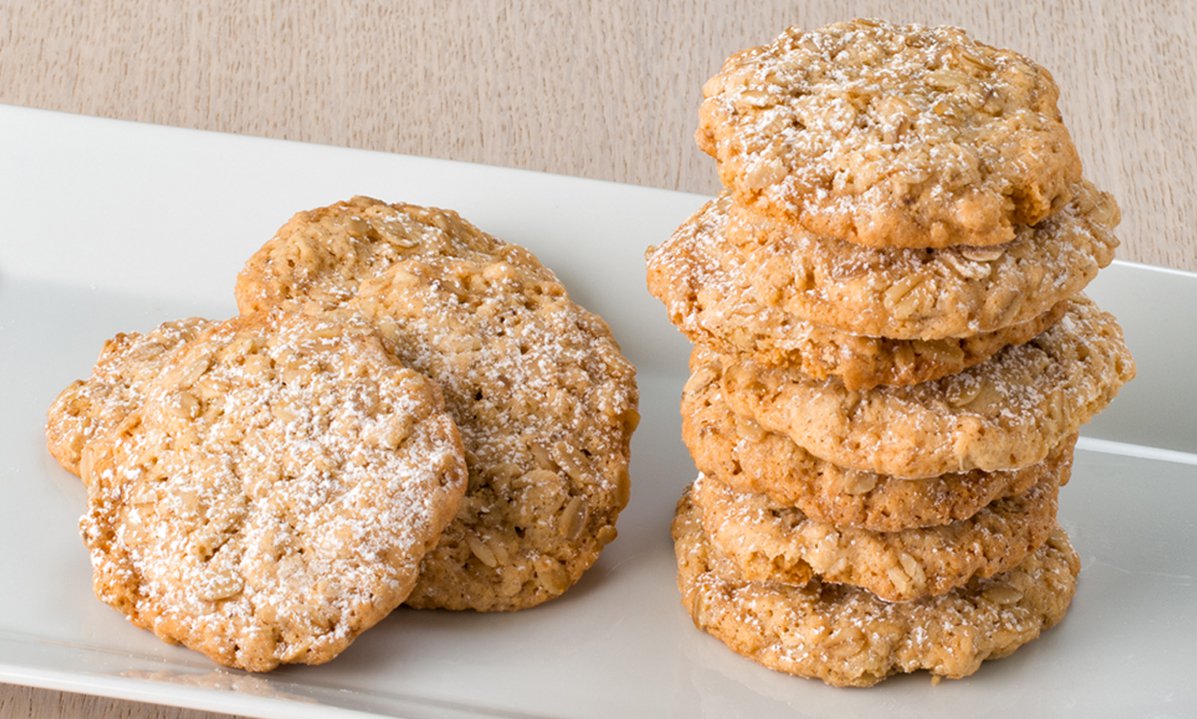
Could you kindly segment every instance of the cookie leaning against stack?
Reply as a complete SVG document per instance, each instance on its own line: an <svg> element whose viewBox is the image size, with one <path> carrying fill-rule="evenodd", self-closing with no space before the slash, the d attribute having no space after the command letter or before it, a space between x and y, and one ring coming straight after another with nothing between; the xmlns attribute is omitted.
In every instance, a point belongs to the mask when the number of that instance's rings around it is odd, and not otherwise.
<svg viewBox="0 0 1197 719"><path fill-rule="evenodd" d="M678 327L697 344L682 402L683 437L702 473L680 502L674 526L682 598L696 625L765 666L839 685L871 685L893 673L927 669L937 676L960 677L976 671L982 660L1007 655L1064 617L1080 565L1056 519L1056 490L1068 481L1076 430L1108 403L1135 371L1116 321L1079 293L1113 257L1118 210L1112 198L1081 178L1079 161L1056 105L1058 90L1047 71L1017 54L975 42L962 31L857 20L809 32L790 28L771 44L735 54L704 87L697 143L715 158L727 192L702 208L665 243L648 251L648 285Z"/></svg>
<svg viewBox="0 0 1197 719"><path fill-rule="evenodd" d="M635 374L602 319L573 303L554 274L525 249L499 241L467 223L457 213L359 198L297 215L249 260L238 279L236 293L242 313L280 306L317 314L332 313L363 317L377 329L389 349L406 364L429 375L444 388L447 407L461 431L469 465L469 489L459 514L424 561L420 581L406 603L415 607L507 611L529 607L560 595L577 581L616 534L615 521L629 497L629 442L638 420Z"/></svg>
<svg viewBox="0 0 1197 719"><path fill-rule="evenodd" d="M151 332L122 334L107 342L89 378L69 385L50 406L45 435L51 455L88 485L88 510L80 523L93 563L95 593L136 624L230 666L261 672L283 663L327 662L399 604L457 609L516 610L557 597L578 580L615 536L615 522L629 495L628 446L638 419L635 374L602 320L573 303L554 275L523 248L500 242L449 211L358 198L296 215L249 260L236 285L242 316L221 322L197 319L166 323Z"/></svg>

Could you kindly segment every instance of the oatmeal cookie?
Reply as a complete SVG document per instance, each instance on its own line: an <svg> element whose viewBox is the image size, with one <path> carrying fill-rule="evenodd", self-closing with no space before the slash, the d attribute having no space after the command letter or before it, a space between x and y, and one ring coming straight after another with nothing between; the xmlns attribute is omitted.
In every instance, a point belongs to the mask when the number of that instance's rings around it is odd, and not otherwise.
<svg viewBox="0 0 1197 719"><path fill-rule="evenodd" d="M1074 594L1081 562L1058 526L1044 544L1014 568L990 578L976 580L945 595L904 603L888 603L859 588L813 581L801 587L768 582L752 582L738 576L730 562L716 552L702 530L700 512L687 491L680 502L673 526L679 586L684 606L697 627L715 636L732 650L771 669L821 680L836 686L871 686L893 674L927 670L937 677L960 678L976 672L983 660L1005 657L1063 619Z"/></svg>
<svg viewBox="0 0 1197 719"><path fill-rule="evenodd" d="M939 248L955 245L991 246L1012 240L1015 226L1039 223L1069 200L1082 166L1057 106L1058 88L1048 71L1021 55L976 42L961 29L854 20L807 32L791 27L770 44L736 53L704 86L697 143L717 160L720 178L742 204L752 205L781 222L867 246Z"/></svg>
<svg viewBox="0 0 1197 719"><path fill-rule="evenodd" d="M849 389L865 389L881 384L915 384L943 377L984 361L1008 345L1026 342L1058 319L1064 311L1063 300L1027 320L970 336L904 340L855 334L834 327L808 322L786 309L779 299L798 292L798 285L788 285L776 277L779 271L789 282L794 279L785 272L803 260L779 252L773 265L753 257L777 249L733 245L722 235L727 214L716 210L722 201L707 206L678 230L670 241L648 252L648 288L666 307L671 321L695 343L704 344L724 354L747 354L762 364L792 367L813 378L839 377Z"/></svg>
<svg viewBox="0 0 1197 719"><path fill-rule="evenodd" d="M464 449L436 384L397 362L370 328L275 311L215 323L191 340L162 373L146 385L142 403L105 440L87 444L82 464L89 487L88 508L80 527L92 561L96 594L136 624L233 667L262 672L283 663L319 664L330 660L402 602L416 583L420 562L457 510L467 482Z"/></svg>
<svg viewBox="0 0 1197 719"><path fill-rule="evenodd" d="M629 441L638 419L634 373L602 319L573 303L556 277L527 250L498 241L450 212L357 199L297 216L253 257L239 278L236 296L243 313L276 302L314 312L335 311L367 318L379 331L390 349L406 364L429 375L444 387L447 406L462 434L470 472L469 489L457 517L424 562L420 581L407 602L414 607L502 611L522 609L558 596L575 583L616 535L615 522L629 495Z"/></svg>
<svg viewBox="0 0 1197 719"><path fill-rule="evenodd" d="M846 584L862 588L887 601L907 601L944 594L977 578L986 578L1011 568L1044 543L1055 525L1059 482L1071 467L1071 456L1062 464L1052 467L1048 477L1023 493L996 500L971 517L943 526L880 532L842 527L814 521L797 509L774 505L764 495L737 493L713 478L700 476L691 489L693 500L702 512L705 533L716 550L736 566L737 574L746 580L803 585L816 575L825 583Z"/></svg>
<svg viewBox="0 0 1197 719"><path fill-rule="evenodd" d="M249 259L238 276L235 289L238 308L245 313L285 304L298 305L311 312L340 309L352 298L363 280L381 275L393 264L415 258L441 258L467 254L509 264L547 279L552 276L527 249L499 241L460 217L455 211L400 203L390 205L369 197L358 196L344 202L297 213Z"/></svg>
<svg viewBox="0 0 1197 719"><path fill-rule="evenodd" d="M802 344L805 322L857 335L929 341L930 345L913 345L926 351L980 356L977 343L995 344L983 335L1033 321L1081 290L1113 259L1118 242L1113 232L1121 217L1113 197L1082 181L1073 200L1055 215L1034 227L1020 227L1013 242L990 248L960 247L940 250L872 249L799 231L789 232L732 203L726 194L707 204L683 224L667 242L649 252L649 288L667 307L674 322L692 337L717 335L771 364Z"/></svg>
<svg viewBox="0 0 1197 719"><path fill-rule="evenodd" d="M1135 367L1116 320L1081 295L1071 301L1062 319L1030 342L1008 348L986 362L942 379L917 385L852 391L834 379L815 381L795 372L763 367L748 360L724 359L723 396L735 413L752 417L763 429L784 434L816 457L843 467L908 478L920 478L978 469L989 471L1018 469L1040 461L1056 446L1109 403L1121 385L1133 378Z"/></svg>
<svg viewBox="0 0 1197 719"><path fill-rule="evenodd" d="M81 474L79 464L85 445L95 437L102 437L119 425L140 403L140 396L146 384L161 372L170 354L206 327L209 322L198 317L165 323L147 333L121 333L106 341L89 377L84 380L76 380L60 393L49 409L45 429L47 448L63 468L77 475Z"/></svg>
<svg viewBox="0 0 1197 719"><path fill-rule="evenodd" d="M738 492L762 494L775 506L795 508L817 522L882 532L943 525L970 517L994 500L1024 492L1053 473L1071 456L1076 439L1075 434L1053 449L1045 460L1017 470L987 472L976 470L916 480L895 478L866 471L842 468L812 456L786 436L761 429L752 419L734 414L722 397L718 359L698 348L692 357L692 374L682 393L682 436L700 472L718 480Z"/></svg>

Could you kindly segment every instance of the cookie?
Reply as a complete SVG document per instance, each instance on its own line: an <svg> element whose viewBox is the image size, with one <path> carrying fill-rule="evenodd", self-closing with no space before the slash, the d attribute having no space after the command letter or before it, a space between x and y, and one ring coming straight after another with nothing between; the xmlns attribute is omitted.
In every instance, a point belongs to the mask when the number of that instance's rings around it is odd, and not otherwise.
<svg viewBox="0 0 1197 719"><path fill-rule="evenodd" d="M986 362L957 374L919 385L878 387L864 391L851 391L835 380L815 381L793 372L764 367L747 360L724 359L723 396L735 413L752 417L764 430L784 434L813 455L839 466L907 478L931 477L976 469L991 471L1017 469L1038 462L1111 401L1120 386L1132 378L1136 369L1116 320L1085 297L1072 299L1062 319L1030 342L1008 348Z"/></svg>
<svg viewBox="0 0 1197 719"><path fill-rule="evenodd" d="M1014 239L1005 244L991 247L956 247L937 250L864 248L838 240L779 230L777 224L760 220L753 212L734 206L728 209L727 236L732 243L748 249L746 272L757 278L762 294L795 316L855 333L905 339L931 339L974 335L1028 321L1081 291L1112 260L1119 242L1113 231L1120 222L1120 211L1112 196L1083 181L1076 186L1074 199L1038 225L1017 227Z"/></svg>
<svg viewBox="0 0 1197 719"><path fill-rule="evenodd" d="M914 344L930 353L981 354L975 347L983 335L1033 321L1081 290L1113 259L1118 242L1113 232L1121 217L1113 197L1082 181L1073 200L1053 216L1034 227L1019 227L1015 239L1002 246L983 248L964 247L939 250L872 249L799 231L786 231L746 209L735 206L726 193L703 207L683 224L668 241L649 253L649 288L667 307L674 322L694 338L707 335L723 336L743 352L758 353L766 363L778 363L772 356L784 359L793 335L802 336L805 322L857 335L932 341L929 346ZM949 343L933 342L956 337Z"/></svg>
<svg viewBox="0 0 1197 719"><path fill-rule="evenodd" d="M116 428L139 403L144 386L161 371L167 358L176 349L208 325L207 319L192 318L166 323L146 333L121 333L106 341L89 377L85 380L76 380L63 390L49 408L45 430L47 448L64 469L76 475L80 474L79 464L84 447L94 437L101 437Z"/></svg>
<svg viewBox="0 0 1197 719"><path fill-rule="evenodd" d="M497 240L460 217L455 211L399 203L392 206L370 197L356 196L348 201L297 213L249 259L237 277L235 292L238 308L247 313L286 304L299 305L309 311L341 309L364 279L378 276L393 264L413 258L436 258L471 253L499 262L505 262L548 278L552 277L526 249Z"/></svg>
<svg viewBox="0 0 1197 719"><path fill-rule="evenodd" d="M467 482L464 449L436 384L399 364L369 328L296 314L262 313L213 324L190 341L145 388L142 402L112 434L85 447L83 464L90 495L80 528L91 556L96 594L135 624L233 667L262 672L284 663L322 664L400 604L415 585L421 560L458 509Z"/></svg>
<svg viewBox="0 0 1197 719"><path fill-rule="evenodd" d="M1081 163L1057 107L1058 89L1049 72L1020 54L979 43L958 28L892 24L857 19L807 32L791 27L770 44L736 53L703 87L697 143L717 160L720 178L742 204L751 205L785 223L871 247L939 248L957 245L987 246L1011 241L1017 225L1035 224L1066 203L1081 172Z"/></svg>
<svg viewBox="0 0 1197 719"><path fill-rule="evenodd" d="M277 301L309 311L335 310L367 318L402 362L431 376L444 387L447 407L461 430L470 469L470 486L459 514L424 561L421 578L407 603L414 607L506 611L532 606L562 594L595 562L601 549L616 536L616 518L629 497L629 442L638 419L634 367L622 356L604 321L573 303L555 276L528 251L489 237L452 213L359 199L297 216L251 260L239 278L237 296L243 312Z"/></svg>
<svg viewBox="0 0 1197 719"><path fill-rule="evenodd" d="M826 583L847 584L865 589L884 600L899 602L940 595L966 584L974 578L986 578L1011 568L1044 543L1055 524L1058 486L1071 468L1070 456L1050 469L1048 477L1023 493L996 500L971 517L943 526L882 532L840 527L811 520L798 509L775 505L762 495L735 492L715 479L701 476L693 485L692 498L701 511L706 535L717 551L735 565L738 575L746 580L804 585L815 575Z"/></svg>
<svg viewBox="0 0 1197 719"><path fill-rule="evenodd" d="M749 255L765 253L765 249L732 244L724 235L727 216L725 198L707 206L679 228L672 239L647 253L649 291L665 304L671 320L695 343L704 344L724 354L746 354L763 364L791 367L813 378L839 377L849 389L863 389L882 384L914 384L953 374L985 360L1008 345L1026 342L1057 320L1063 311L1063 301L1049 307L1041 314L1008 326L964 337L902 340L856 334L803 320L778 303L779 297L797 290L789 284L774 292L774 269ZM777 259L783 271L802 259L781 254Z"/></svg>
<svg viewBox="0 0 1197 719"><path fill-rule="evenodd" d="M1063 619L1075 591L1080 562L1063 531L1056 527L1044 545L1011 570L940 596L904 603L889 603L857 588L814 581L801 587L768 582L751 582L738 577L728 561L717 554L702 531L700 512L687 492L680 502L673 526L679 585L684 606L697 627L711 634L738 653L771 669L821 680L836 686L871 686L893 674L927 670L937 677L960 678L976 672L983 660L1005 657Z"/></svg>
<svg viewBox="0 0 1197 719"><path fill-rule="evenodd" d="M765 495L772 505L795 508L817 522L882 532L943 525L970 517L994 500L1020 493L1049 477L1073 450L1075 434L1056 447L1044 461L1016 470L989 472L977 470L917 480L899 479L866 471L845 469L816 458L784 435L765 431L751 419L734 414L722 397L718 360L699 348L692 357L692 374L682 393L682 437L700 471L739 492Z"/></svg>

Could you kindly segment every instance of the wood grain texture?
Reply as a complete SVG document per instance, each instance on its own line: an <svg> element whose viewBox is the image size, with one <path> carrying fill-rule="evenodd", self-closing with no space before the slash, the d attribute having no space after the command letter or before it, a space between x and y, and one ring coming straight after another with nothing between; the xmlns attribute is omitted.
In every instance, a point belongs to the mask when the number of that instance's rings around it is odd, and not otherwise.
<svg viewBox="0 0 1197 719"><path fill-rule="evenodd" d="M238 2L181 3L54 0L0 0L0 102L150 122L464 160L708 193L718 190L713 164L691 141L701 85L734 50L768 41L789 24L812 26L857 15L966 26L977 39L1023 51L1051 69L1062 89L1063 110L1091 178L1117 195L1124 210L1121 258L1197 271L1197 42L1197 4L1187 0L1067 0L1051 3L980 0L829 0L741 2L449 0L376 3L353 0L245 0ZM0 687L0 716L162 717L195 719L212 715L14 687Z"/></svg>
<svg viewBox="0 0 1197 719"><path fill-rule="evenodd" d="M0 684L0 717L7 719L51 719L61 717L86 717L90 719L228 719L230 715L181 709L171 707L108 699L101 697L45 690Z"/></svg>

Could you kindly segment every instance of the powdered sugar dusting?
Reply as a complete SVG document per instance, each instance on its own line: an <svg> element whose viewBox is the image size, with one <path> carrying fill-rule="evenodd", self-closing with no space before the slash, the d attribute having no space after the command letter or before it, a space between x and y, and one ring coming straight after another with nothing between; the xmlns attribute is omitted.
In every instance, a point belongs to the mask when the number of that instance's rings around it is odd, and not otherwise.
<svg viewBox="0 0 1197 719"><path fill-rule="evenodd" d="M1049 451L1108 404L1121 386L1135 375L1134 363L1116 320L1082 295L1071 300L1063 319L1027 344L1007 348L987 362L942 379L908 387L881 387L853 393L831 379L819 383L794 372L762 367L746 360L728 363L723 376L724 396L735 411L752 416L767 430L781 432L818 457L841 466L903 477L928 477L976 468L988 471L1023 467L1042 460Z"/></svg>
<svg viewBox="0 0 1197 719"><path fill-rule="evenodd" d="M1120 218L1114 198L1084 181L1077 186L1075 199L1040 225L1020 227L1013 242L990 248L957 247L933 251L914 249L873 249L783 226L734 203L730 195L723 194L684 223L669 241L648 253L650 291L667 305L672 320L686 331L734 333L737 323L751 327L761 337L793 336L799 344L810 334L808 322L855 335L928 340L973 336L1027 322L1083 289L1113 258L1118 241L1113 232Z"/></svg>
<svg viewBox="0 0 1197 719"><path fill-rule="evenodd" d="M1033 240L1028 236L1001 248L959 248L944 250L874 250L800 233L787 236L766 220L747 226L726 194L695 213L666 243L648 252L648 287L666 306L671 320L691 339L725 354L748 353L763 364L791 367L817 380L836 375L851 389L865 389L880 384L912 384L937 379L983 361L1008 345L1021 343L1040 333L1063 312L1062 300L1095 275L1098 263L1109 263L1114 247L1102 240L1109 233L1072 231ZM965 336L892 338L868 336L872 329L960 328L982 320L997 327ZM888 308L909 307L908 324L899 325ZM1040 287L1059 275L1067 278L1060 289L1047 292ZM849 323L847 328L817 324L826 319ZM875 326L879 314L895 325ZM1068 226L1065 216L1051 220L1061 228ZM945 292L931 307L926 298ZM1077 252L1064 260L1070 246Z"/></svg>
<svg viewBox="0 0 1197 719"><path fill-rule="evenodd" d="M58 396L48 411L46 430L47 445L50 452L69 472L80 474L79 464L85 446L96 438L102 438L118 426L140 403L140 398L146 384L160 373L174 351L206 327L210 322L197 317L163 324L147 333L122 333L106 341L89 378L71 384Z"/></svg>
<svg viewBox="0 0 1197 719"><path fill-rule="evenodd" d="M719 160L722 180L745 202L758 201L773 213L829 234L874 246L941 247L954 244L994 244L1009 241L1013 225L1038 222L1067 197L1080 172L1080 163L1056 106L1058 91L1048 72L1018 54L975 42L959 28L908 26L858 20L807 32L792 27L768 45L735 54L705 86L700 115L699 145Z"/></svg>
<svg viewBox="0 0 1197 719"><path fill-rule="evenodd" d="M752 419L734 414L722 397L718 357L697 349L692 359L692 375L682 394L682 434L699 470L738 491L766 496L774 506L797 508L813 520L842 527L856 527L877 532L889 532L916 527L937 526L968 518L997 498L1020 493L1061 472L1061 465L1071 454L1075 437L1057 446L1045 461L1019 470L988 472L977 470L917 480L900 479L867 471L846 469L814 457L784 435L763 430Z"/></svg>
<svg viewBox="0 0 1197 719"><path fill-rule="evenodd" d="M723 199L720 210L728 215L724 236L733 244L761 248L749 254L746 271L776 295L776 303L794 316L861 334L910 339L931 339L974 335L1028 320L1082 290L1113 259L1118 240L1113 231L1121 219L1115 199L1085 180L1073 187L1073 199L1039 224L1017 226L1012 241L996 247L959 246L932 250L897 248L865 248L833 237L813 235L775 222L757 212Z"/></svg>
<svg viewBox="0 0 1197 719"><path fill-rule="evenodd" d="M466 475L458 434L442 408L438 389L421 375L397 364L367 328L276 312L215 323L180 352L170 369L147 386L143 408L109 441L89 447L92 489L82 528L92 554L97 593L142 626L234 666L263 671L283 662L325 662L401 602L414 584L420 560L451 517L465 488Z"/></svg>
<svg viewBox="0 0 1197 719"><path fill-rule="evenodd" d="M420 606L509 610L543 601L566 590L597 557L598 550L615 536L614 521L628 497L627 446L638 418L634 369L622 356L601 319L572 303L558 280L527 251L492 238L449 212L356 198L293 221L250 262L238 281L238 297L243 311L276 300L316 312L333 311L365 317L380 330L392 352L409 365L425 372L444 387L447 404L460 428L470 464L470 490L458 518L425 563L422 580L410 601Z"/></svg>

